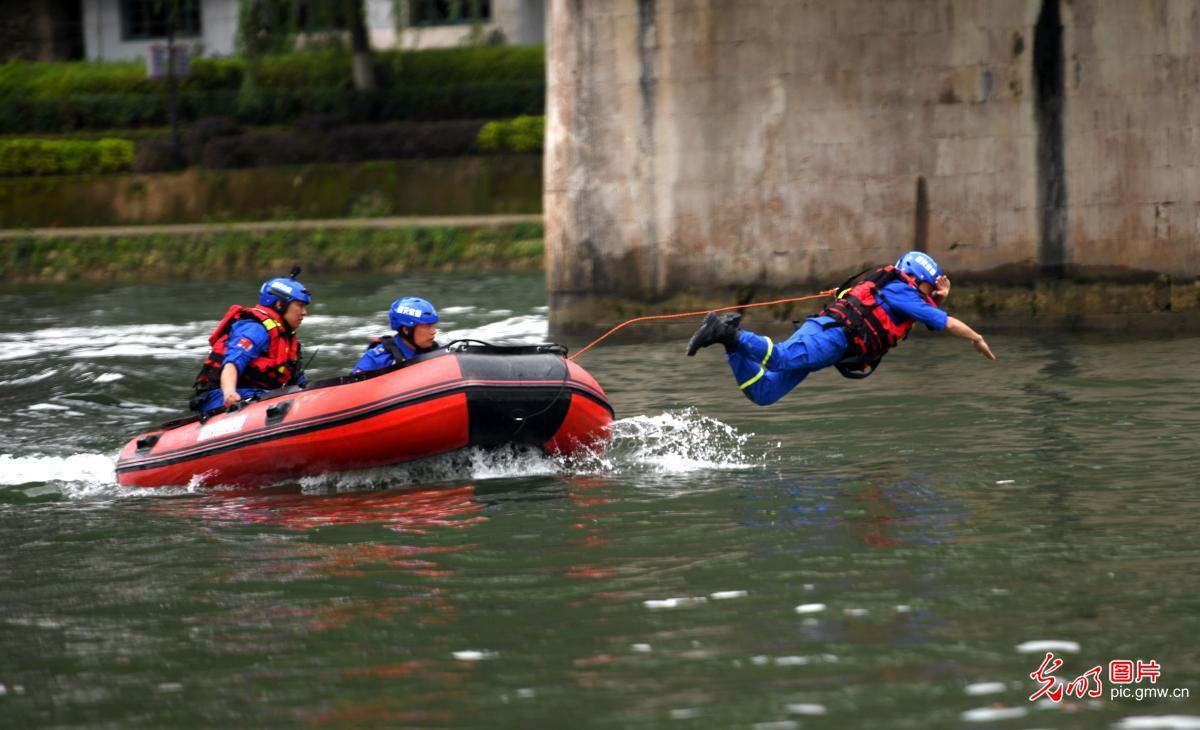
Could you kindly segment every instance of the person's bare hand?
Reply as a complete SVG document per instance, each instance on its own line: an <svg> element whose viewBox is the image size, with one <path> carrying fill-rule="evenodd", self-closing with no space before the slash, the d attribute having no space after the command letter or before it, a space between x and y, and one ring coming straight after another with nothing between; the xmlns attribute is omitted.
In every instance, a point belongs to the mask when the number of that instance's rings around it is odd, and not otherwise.
<svg viewBox="0 0 1200 730"><path fill-rule="evenodd" d="M973 342L975 350L990 360L994 361L997 359L984 339L981 335L978 339Z"/></svg>
<svg viewBox="0 0 1200 730"><path fill-rule="evenodd" d="M932 297L939 302L944 301L949 295L951 287L951 283L949 277L943 274L936 279L936 289Z"/></svg>
<svg viewBox="0 0 1200 730"><path fill-rule="evenodd" d="M242 399L239 393L235 390L227 390L223 392L224 398L223 405L227 407L241 401Z"/></svg>

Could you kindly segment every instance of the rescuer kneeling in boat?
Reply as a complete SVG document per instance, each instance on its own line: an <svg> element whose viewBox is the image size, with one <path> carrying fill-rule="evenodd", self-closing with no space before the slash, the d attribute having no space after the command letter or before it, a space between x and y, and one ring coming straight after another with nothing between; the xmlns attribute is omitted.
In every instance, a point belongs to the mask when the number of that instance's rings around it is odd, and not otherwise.
<svg viewBox="0 0 1200 730"><path fill-rule="evenodd" d="M393 302L389 310L389 322L396 335L373 339L354 368L353 373L366 372L387 367L411 359L417 355L439 349L435 339L437 332L436 323L440 320L435 307L427 300L417 297L404 297Z"/></svg>
<svg viewBox="0 0 1200 730"><path fill-rule="evenodd" d="M300 270L296 266L289 277L273 278L262 285L257 306L232 305L209 338L212 349L204 362L195 382L190 406L201 413L231 405L269 390L304 382L300 359L300 344L296 337L296 331L305 317L312 298L305 286L295 279Z"/></svg>
<svg viewBox="0 0 1200 730"><path fill-rule="evenodd" d="M757 405L772 405L814 371L833 365L846 378L865 378L874 371L885 354L907 336L915 322L970 340L977 352L991 360L996 359L984 338L959 319L952 317L940 308L950 291L950 281L933 258L921 252L912 251L903 255L894 266L880 267L854 286L844 285L835 301L818 314L805 320L790 338L776 346L770 338L739 329L741 314L710 312L689 342L687 354L692 357L698 349L716 343L723 344L736 381L744 393Z"/></svg>

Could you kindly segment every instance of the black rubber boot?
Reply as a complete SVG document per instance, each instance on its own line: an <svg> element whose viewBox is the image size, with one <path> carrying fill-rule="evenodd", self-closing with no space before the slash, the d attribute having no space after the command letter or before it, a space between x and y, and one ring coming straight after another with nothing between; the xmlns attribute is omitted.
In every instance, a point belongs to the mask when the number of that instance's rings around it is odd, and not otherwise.
<svg viewBox="0 0 1200 730"><path fill-rule="evenodd" d="M724 344L727 353L732 352L736 349L738 342L738 329L742 315L738 313L723 313L709 312L701 325L693 335L688 344L687 355L692 357L701 348L716 343Z"/></svg>

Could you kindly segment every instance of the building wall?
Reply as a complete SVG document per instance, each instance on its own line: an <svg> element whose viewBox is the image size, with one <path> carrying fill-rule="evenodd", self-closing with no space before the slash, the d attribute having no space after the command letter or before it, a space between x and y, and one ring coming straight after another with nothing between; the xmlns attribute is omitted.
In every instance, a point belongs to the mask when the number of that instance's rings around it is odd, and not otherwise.
<svg viewBox="0 0 1200 730"><path fill-rule="evenodd" d="M527 45L540 44L545 41L545 0L492 0L491 22L481 24L480 30L484 35L498 30L503 36L504 42L510 45ZM406 49L453 47L469 42L473 28L469 24L416 27L403 27L399 44ZM367 0L368 10L368 20L373 46L377 48L390 48L398 45L392 0Z"/></svg>
<svg viewBox="0 0 1200 730"><path fill-rule="evenodd" d="M149 46L166 39L126 40L122 38L120 10L120 0L83 0L85 55L90 60L122 60L146 57ZM509 45L543 44L545 36L545 0L493 0L492 22L481 25L484 33L499 30ZM200 0L202 36L198 39L184 38L180 42L198 44L205 55L229 55L235 52L238 15L238 0ZM454 47L469 41L472 28L468 25L439 26L403 28L399 43L407 49ZM372 46L379 49L396 47L397 39L393 0L365 0L368 31Z"/></svg>
<svg viewBox="0 0 1200 730"><path fill-rule="evenodd" d="M85 58L92 60L128 60L147 57L149 46L165 43L165 38L129 40L123 38L120 8L120 0L83 0ZM205 55L231 55L235 49L238 12L238 0L200 0L200 37L182 37L177 39L179 43L193 45Z"/></svg>
<svg viewBox="0 0 1200 730"><path fill-rule="evenodd" d="M1196 94L1200 60L1200 5L1172 0L838 0L616 0L610 3L552 0L549 23L546 178L548 281L553 304L613 295L643 301L668 298L681 292L821 288L868 265L891 261L906 248L925 248L953 273L1009 281L1040 275L1141 275L1135 269L1190 277L1200 273Z"/></svg>

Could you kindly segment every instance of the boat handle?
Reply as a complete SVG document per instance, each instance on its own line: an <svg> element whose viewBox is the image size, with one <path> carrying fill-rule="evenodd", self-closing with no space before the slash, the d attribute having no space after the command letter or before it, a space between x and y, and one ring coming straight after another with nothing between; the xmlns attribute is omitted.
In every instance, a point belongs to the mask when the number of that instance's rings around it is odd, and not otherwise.
<svg viewBox="0 0 1200 730"><path fill-rule="evenodd" d="M275 425L282 421L290 410L293 401L289 401L273 405L267 408L266 415L266 425L269 426Z"/></svg>

